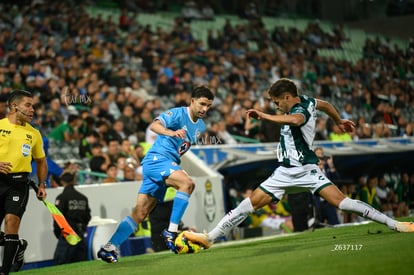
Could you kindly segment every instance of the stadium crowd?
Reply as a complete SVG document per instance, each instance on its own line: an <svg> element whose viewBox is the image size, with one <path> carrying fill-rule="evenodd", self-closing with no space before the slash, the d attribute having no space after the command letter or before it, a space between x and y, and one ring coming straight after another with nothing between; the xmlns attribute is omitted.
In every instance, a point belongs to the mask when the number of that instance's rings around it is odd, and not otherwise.
<svg viewBox="0 0 414 275"><path fill-rule="evenodd" d="M187 105L193 87L202 84L210 85L216 96L208 121L208 135L217 137L220 143L237 143L237 136L267 142L277 141L278 133L264 122L252 120L246 122L245 111L252 107L270 111L272 106L265 93L269 84L282 77L293 79L304 93L334 102L344 118L353 119L357 124L356 131L349 135L342 135L328 119L322 116L318 119L317 140L345 141L371 138L414 137L414 41L410 40L405 50L387 41L367 39L363 51L363 58L355 64L318 55L318 48L341 49L341 43L349 40L341 25L337 25L329 32L323 31L318 22L310 22L304 31L293 28L278 27L272 30L267 29L260 16L250 16L244 25L228 20L220 31L208 30L206 46L192 34L191 21L177 15L168 29L141 24L138 11L130 12L124 6L118 16L91 16L78 1L42 1L1 2L0 29L0 116L4 117L7 111L6 105L8 93L16 89L25 89L34 93L36 101L36 114L32 124L50 139L51 146L79 146L77 158L83 158L93 172L105 173L115 164L119 172L111 179L140 179L139 163L152 139L147 127L153 118L169 107ZM251 50L249 42L255 42L258 50ZM214 13L210 11L210 20L214 20Z"/></svg>

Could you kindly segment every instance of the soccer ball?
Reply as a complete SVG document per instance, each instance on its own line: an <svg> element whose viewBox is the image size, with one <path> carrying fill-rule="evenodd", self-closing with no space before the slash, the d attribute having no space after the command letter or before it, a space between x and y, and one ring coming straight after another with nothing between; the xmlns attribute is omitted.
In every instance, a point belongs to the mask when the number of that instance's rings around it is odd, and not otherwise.
<svg viewBox="0 0 414 275"><path fill-rule="evenodd" d="M178 254L185 254L196 253L200 252L201 248L201 247L199 244L189 241L185 235L188 231L186 230L178 234L176 240L175 239L175 244L177 251Z"/></svg>

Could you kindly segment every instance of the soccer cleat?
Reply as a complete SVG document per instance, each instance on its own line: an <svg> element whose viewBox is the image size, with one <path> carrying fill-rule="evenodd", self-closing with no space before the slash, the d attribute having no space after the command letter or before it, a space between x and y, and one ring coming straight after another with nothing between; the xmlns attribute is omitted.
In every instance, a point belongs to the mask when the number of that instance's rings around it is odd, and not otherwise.
<svg viewBox="0 0 414 275"><path fill-rule="evenodd" d="M202 246L206 249L210 248L212 244L209 242L207 233L199 233L190 231L186 231L185 237L190 241L194 243L200 244Z"/></svg>
<svg viewBox="0 0 414 275"><path fill-rule="evenodd" d="M28 243L26 240L22 239L19 241L20 243L18 247L17 253L14 260L13 265L13 270L16 272L18 272L22 267L24 263L24 254L26 249L28 245Z"/></svg>
<svg viewBox="0 0 414 275"><path fill-rule="evenodd" d="M177 232L171 232L166 229L165 228L162 232L161 236L163 237L166 245L170 250L176 254L177 254L177 250L175 244L175 240L177 236Z"/></svg>
<svg viewBox="0 0 414 275"><path fill-rule="evenodd" d="M97 257L102 259L104 261L108 263L114 263L118 262L118 258L116 253L114 250L110 251L105 250L103 247L98 251L97 256Z"/></svg>
<svg viewBox="0 0 414 275"><path fill-rule="evenodd" d="M399 232L414 232L414 222L397 222L394 227L395 230Z"/></svg>

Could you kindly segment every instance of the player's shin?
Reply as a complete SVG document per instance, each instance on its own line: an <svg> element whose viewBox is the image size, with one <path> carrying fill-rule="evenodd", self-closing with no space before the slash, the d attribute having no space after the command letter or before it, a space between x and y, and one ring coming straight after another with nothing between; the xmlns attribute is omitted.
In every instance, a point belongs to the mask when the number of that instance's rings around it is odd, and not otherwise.
<svg viewBox="0 0 414 275"><path fill-rule="evenodd" d="M339 209L347 211L349 211L357 213L363 217L386 225L391 229L394 229L396 221L395 220L390 218L384 214L377 210L371 206L361 201L357 200L353 200L349 198L345 198L339 205Z"/></svg>
<svg viewBox="0 0 414 275"><path fill-rule="evenodd" d="M249 198L245 198L239 205L239 206L234 209L224 216L214 229L208 233L208 239L214 242L218 237L227 235L234 227L238 225L246 219L248 215L254 211L254 209Z"/></svg>

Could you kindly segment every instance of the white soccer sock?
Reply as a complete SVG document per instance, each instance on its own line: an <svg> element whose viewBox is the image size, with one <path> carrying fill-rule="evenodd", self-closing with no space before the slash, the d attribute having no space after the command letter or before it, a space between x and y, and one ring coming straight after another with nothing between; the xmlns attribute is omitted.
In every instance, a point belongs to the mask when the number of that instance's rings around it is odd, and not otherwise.
<svg viewBox="0 0 414 275"><path fill-rule="evenodd" d="M216 226L215 228L208 233L208 239L213 242L219 237L222 236L227 235L231 229L240 224L248 215L254 211L254 209L251 203L250 198L246 198L234 209L227 213Z"/></svg>
<svg viewBox="0 0 414 275"><path fill-rule="evenodd" d="M357 200L353 200L347 197L345 199L341 201L338 207L342 210L355 212L365 218L387 225L390 229L394 229L395 223L398 222L377 210L371 206L361 201Z"/></svg>

